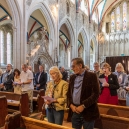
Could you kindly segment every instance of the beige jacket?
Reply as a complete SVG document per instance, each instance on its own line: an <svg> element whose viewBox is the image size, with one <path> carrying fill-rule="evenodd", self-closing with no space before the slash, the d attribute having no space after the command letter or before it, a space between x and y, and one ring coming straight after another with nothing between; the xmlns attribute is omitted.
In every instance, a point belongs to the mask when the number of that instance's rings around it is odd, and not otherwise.
<svg viewBox="0 0 129 129"><path fill-rule="evenodd" d="M67 95L68 87L68 83L66 81L62 80L61 80L59 84L55 86L54 93L54 97L57 101L59 103L54 103L54 104L56 111L63 110L65 110L66 106ZM45 96L47 96L52 97L53 89L54 85L52 81L51 81L47 83L47 88L46 89Z"/></svg>

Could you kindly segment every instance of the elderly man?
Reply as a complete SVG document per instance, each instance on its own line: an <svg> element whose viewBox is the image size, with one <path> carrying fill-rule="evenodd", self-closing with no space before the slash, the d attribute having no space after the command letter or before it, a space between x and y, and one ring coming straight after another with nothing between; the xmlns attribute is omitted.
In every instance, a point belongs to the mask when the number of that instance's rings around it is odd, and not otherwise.
<svg viewBox="0 0 129 129"><path fill-rule="evenodd" d="M97 104L97 102L99 95L99 85L97 77L95 73L89 72L85 70L85 68L83 60L80 58L75 58L72 60L72 64L71 67L74 72L74 73L70 78L69 82L67 98L68 100L68 105L69 107L72 111L73 112L72 117L72 127L76 129L81 129L82 127L82 125L84 129L93 129L95 120L99 117L99 112Z"/></svg>
<svg viewBox="0 0 129 129"><path fill-rule="evenodd" d="M6 67L6 72L2 74L1 79L0 83L1 82L0 86L1 90L4 90L9 92L13 92L13 87L12 83L13 85L14 75L12 71L12 65L10 64L9 63Z"/></svg>
<svg viewBox="0 0 129 129"><path fill-rule="evenodd" d="M34 112L33 111L33 104L32 106L33 98L33 88L34 90L33 81L33 75L32 71L29 70L27 65L25 64L23 64L22 67L22 71L20 77L21 82L19 83L22 87L22 93L28 93L30 108L30 113Z"/></svg>
<svg viewBox="0 0 129 129"><path fill-rule="evenodd" d="M39 66L39 71L36 75L35 79L36 85L36 89L38 90L42 89L46 90L47 74L44 70L44 66L42 65Z"/></svg>
<svg viewBox="0 0 129 129"><path fill-rule="evenodd" d="M94 65L94 74L95 72L98 78L101 74L102 74L100 70L100 67L98 62L95 62Z"/></svg>

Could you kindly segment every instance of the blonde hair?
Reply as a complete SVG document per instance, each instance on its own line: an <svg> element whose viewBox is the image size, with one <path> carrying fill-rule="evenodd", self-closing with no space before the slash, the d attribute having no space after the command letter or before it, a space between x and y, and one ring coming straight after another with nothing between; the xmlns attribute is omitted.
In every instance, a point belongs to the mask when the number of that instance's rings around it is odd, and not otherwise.
<svg viewBox="0 0 129 129"><path fill-rule="evenodd" d="M111 66L107 63L103 63L102 65L102 69L106 67L107 68L108 68L111 73Z"/></svg>
<svg viewBox="0 0 129 129"><path fill-rule="evenodd" d="M122 70L120 71L123 72L124 72L124 68L122 64L121 63L117 63L115 68L116 73L118 71L116 69L118 69L116 68L120 66Z"/></svg>
<svg viewBox="0 0 129 129"><path fill-rule="evenodd" d="M58 67L56 66L54 66L50 68L49 71L49 75L51 70L52 71L53 71L59 74L59 78L62 79L62 75Z"/></svg>

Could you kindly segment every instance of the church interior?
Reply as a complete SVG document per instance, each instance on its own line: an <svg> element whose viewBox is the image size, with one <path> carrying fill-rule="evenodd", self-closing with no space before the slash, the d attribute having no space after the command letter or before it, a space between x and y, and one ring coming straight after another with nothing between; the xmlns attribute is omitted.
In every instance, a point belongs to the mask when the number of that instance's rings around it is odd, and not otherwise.
<svg viewBox="0 0 129 129"><path fill-rule="evenodd" d="M66 82L70 85L70 77L74 72L71 67L72 59L77 58L82 59L85 66L85 70L96 74L100 84L105 80L108 82L105 77L103 80L99 78L100 73L107 68L111 69L110 74L115 74L119 87L114 89L113 93L116 91L118 99L118 104L102 103L98 101L98 106L100 117L94 121L94 128L95 129L129 129L129 79L129 14L129 0L0 0L0 106L0 129L72 129L73 127L70 119L72 115L68 107L64 111L63 126L48 122L47 111L45 108L45 101L43 97L46 95L46 89L38 88L41 86L40 79L41 75L39 71L44 71L44 77L46 80L45 84L46 86L51 79L52 72L50 73L52 66L57 66L62 74L63 78L65 76L61 70L65 70L67 74ZM33 112L29 112L29 106L30 100L28 92L21 93L19 94L8 91L6 86L11 84L5 84L9 75L11 75L10 71L6 74L5 74L9 66L13 72L24 74L19 76L19 80L25 80L25 73L22 72L29 67L33 74L33 78L23 82L14 83L15 76L11 81L12 85L30 85L29 80L32 80L35 87L32 98L33 100ZM95 73L96 66L98 69ZM93 129L93 128L83 128L86 129ZM109 88L111 94L110 83ZM103 65L108 62L108 65ZM28 77L30 74L28 71ZM35 80L37 77L37 83Z"/></svg>

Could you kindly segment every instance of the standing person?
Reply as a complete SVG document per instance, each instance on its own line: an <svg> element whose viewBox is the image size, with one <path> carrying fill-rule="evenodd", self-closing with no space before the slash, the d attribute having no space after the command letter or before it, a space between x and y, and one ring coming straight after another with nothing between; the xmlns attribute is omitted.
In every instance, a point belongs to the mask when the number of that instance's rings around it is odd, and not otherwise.
<svg viewBox="0 0 129 129"><path fill-rule="evenodd" d="M49 83L48 81L47 88L45 94L45 96L48 96L54 99L53 101L47 101L46 99L45 103L48 105L47 110L47 114L48 120L50 123L54 123L57 124L62 125L64 116L64 111L65 109L67 96L68 84L66 81L62 80L62 75L60 71L57 66L52 66L54 67L51 67L49 71L51 79L52 79Z"/></svg>
<svg viewBox="0 0 129 129"><path fill-rule="evenodd" d="M102 73L102 70L101 72L99 64L100 63L96 62L94 64L94 74L95 72L98 78Z"/></svg>
<svg viewBox="0 0 129 129"><path fill-rule="evenodd" d="M39 73L37 73L35 78L36 88L38 90L42 89L46 90L47 74L44 70L44 66L43 65L39 65Z"/></svg>
<svg viewBox="0 0 129 129"><path fill-rule="evenodd" d="M14 72L14 80L13 84L14 88L14 93L19 94L21 94L21 85L17 84L20 83L20 71L17 69L15 69Z"/></svg>
<svg viewBox="0 0 129 129"><path fill-rule="evenodd" d="M33 76L33 84L35 87L35 73L33 71L31 66L28 66L28 68L31 72L32 70Z"/></svg>
<svg viewBox="0 0 129 129"><path fill-rule="evenodd" d="M129 75L127 75L125 80L123 88L127 91L126 96L126 106L129 106Z"/></svg>
<svg viewBox="0 0 129 129"><path fill-rule="evenodd" d="M1 77L3 73L2 69L0 69L0 85L1 83Z"/></svg>
<svg viewBox="0 0 129 129"><path fill-rule="evenodd" d="M1 82L0 86L1 90L4 90L9 92L13 92L13 85L14 75L12 69L12 65L10 64L9 63L6 67L6 72L2 74L1 78Z"/></svg>
<svg viewBox="0 0 129 129"><path fill-rule="evenodd" d="M84 129L93 129L94 127L95 120L99 117L99 112L97 104L97 102L99 95L99 85L97 77L95 73L89 72L85 70L85 68L83 60L80 58L75 58L72 60L72 64L71 67L74 72L74 73L70 78L69 82L67 98L68 98L68 105L70 109L71 109L73 113L72 118L72 127L76 129L81 129L82 127L82 125Z"/></svg>
<svg viewBox="0 0 129 129"><path fill-rule="evenodd" d="M33 102L32 104L33 100L33 92L34 88L33 83L33 75L32 71L29 70L27 65L25 64L23 64L22 67L22 71L20 77L20 83L17 84L21 85L22 89L21 88L23 94L24 93L28 93L30 108L30 113L34 112L33 111L33 104L32 106Z"/></svg>
<svg viewBox="0 0 129 129"><path fill-rule="evenodd" d="M64 67L60 67L60 71L61 71L63 77L61 78L65 81L67 81L68 77L68 75L67 71L65 71Z"/></svg>
<svg viewBox="0 0 129 129"><path fill-rule="evenodd" d="M118 105L118 102L117 89L119 89L119 85L118 81L117 76L112 73L111 72L111 68L109 64L107 63L103 63L102 69L104 74L100 75L99 79L101 79L105 80L104 82L100 82L101 84L101 94L98 101L99 103L110 104L114 105Z"/></svg>
<svg viewBox="0 0 129 129"><path fill-rule="evenodd" d="M114 74L117 75L118 80L120 87L117 91L118 93L118 98L123 99L127 98L126 97L126 90L123 88L125 80L127 75L124 71L124 68L122 64L121 63L117 63L116 65Z"/></svg>

